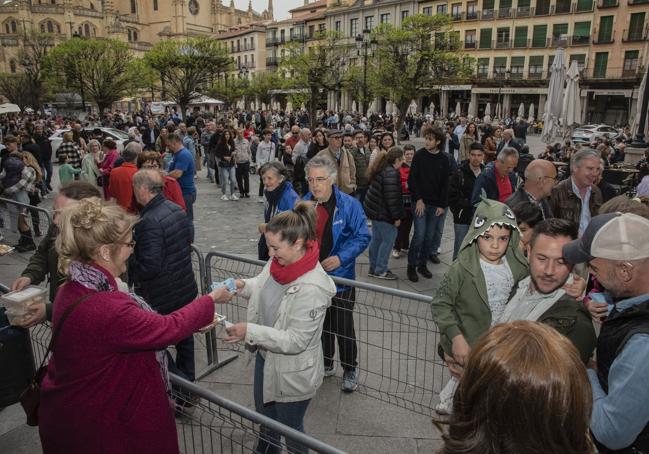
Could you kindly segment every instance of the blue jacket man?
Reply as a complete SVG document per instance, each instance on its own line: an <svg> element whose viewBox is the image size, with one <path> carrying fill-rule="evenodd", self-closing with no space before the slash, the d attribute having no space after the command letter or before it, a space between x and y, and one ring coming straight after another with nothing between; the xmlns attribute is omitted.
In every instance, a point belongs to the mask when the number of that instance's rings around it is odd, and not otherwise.
<svg viewBox="0 0 649 454"><path fill-rule="evenodd" d="M516 191L519 182L517 174L515 171L518 161L518 152L512 148L506 148L499 153L496 161L487 165L482 173L477 178L474 185L471 200L472 205L475 206L480 202L481 198L482 190L484 190L488 199L500 201L502 204ZM506 189L504 192L502 188Z"/></svg>
<svg viewBox="0 0 649 454"><path fill-rule="evenodd" d="M368 246L370 239L366 218L360 202L353 197L342 192L334 185L337 177L337 169L334 163L326 157L316 156L307 163L305 170L310 191L305 196L305 200L315 200L317 217L316 233L320 249L320 263L331 276L355 280L355 260ZM354 327L353 312L355 301L355 288L337 283L337 293L332 299L332 305L328 308L325 318L322 338L324 357L325 376L335 375L335 366L334 361L336 338L338 342L340 359L344 370L342 388L346 392L353 392L358 388L357 357L357 346Z"/></svg>

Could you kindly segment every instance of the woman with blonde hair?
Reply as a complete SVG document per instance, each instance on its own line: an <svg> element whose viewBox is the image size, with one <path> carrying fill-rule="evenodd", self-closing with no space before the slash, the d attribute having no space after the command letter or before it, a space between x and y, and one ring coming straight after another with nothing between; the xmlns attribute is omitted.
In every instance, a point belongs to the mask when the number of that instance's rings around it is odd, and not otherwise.
<svg viewBox="0 0 649 454"><path fill-rule="evenodd" d="M179 450L170 392L165 349L213 322L215 317L215 304L228 302L233 295L223 287L197 299L169 315L156 314L142 298L125 290L118 277L126 271L126 263L133 251L132 229L137 219L118 206L94 197L79 202L63 210L59 223L60 233L56 240L60 270L69 280L59 288L53 307L52 324L54 342L52 355L42 382L39 415L39 430L43 451L72 454L95 452L110 453L161 453L176 454Z"/></svg>
<svg viewBox="0 0 649 454"><path fill-rule="evenodd" d="M518 321L497 325L480 338L471 353L454 398L453 412L448 433L443 436L445 444L441 454L591 454L596 451L589 435L589 426L592 407L592 392L583 362L571 341L549 326L529 321Z"/></svg>
<svg viewBox="0 0 649 454"><path fill-rule="evenodd" d="M80 179L99 187L98 181L102 175L98 165L101 164L103 157L101 144L96 140L94 139L89 141L88 146L88 153L82 158L82 170Z"/></svg>
<svg viewBox="0 0 649 454"><path fill-rule="evenodd" d="M56 153L57 160L60 160L60 156L64 154L67 155L67 163L76 168L81 168L81 151L78 145L74 140L74 135L72 131L68 131L63 134L62 141L57 150Z"/></svg>

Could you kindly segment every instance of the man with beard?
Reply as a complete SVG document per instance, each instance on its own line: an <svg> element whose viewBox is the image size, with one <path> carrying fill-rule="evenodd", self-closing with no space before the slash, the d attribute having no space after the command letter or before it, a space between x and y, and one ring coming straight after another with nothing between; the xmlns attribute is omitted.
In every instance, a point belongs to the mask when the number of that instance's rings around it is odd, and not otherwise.
<svg viewBox="0 0 649 454"><path fill-rule="evenodd" d="M530 275L518 283L517 291L510 300L499 322L503 323L518 320L526 320L537 321L551 326L569 339L578 350L584 363L588 361L596 345L596 334L589 314L584 305L565 292L564 285L571 282L572 265L568 264L563 256L563 246L577 238L577 227L575 223L561 219L553 218L541 222L536 225L527 249L530 269Z"/></svg>

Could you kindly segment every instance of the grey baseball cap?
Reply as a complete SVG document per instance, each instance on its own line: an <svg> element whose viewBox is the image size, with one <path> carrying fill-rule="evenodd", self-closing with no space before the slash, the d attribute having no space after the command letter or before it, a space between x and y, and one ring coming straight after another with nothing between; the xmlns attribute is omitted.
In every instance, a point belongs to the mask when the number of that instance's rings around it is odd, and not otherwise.
<svg viewBox="0 0 649 454"><path fill-rule="evenodd" d="M563 246L563 257L568 263L575 264L587 262L595 258L624 261L640 260L649 257L649 220L641 216L630 213L608 213L593 217L588 226L581 237Z"/></svg>

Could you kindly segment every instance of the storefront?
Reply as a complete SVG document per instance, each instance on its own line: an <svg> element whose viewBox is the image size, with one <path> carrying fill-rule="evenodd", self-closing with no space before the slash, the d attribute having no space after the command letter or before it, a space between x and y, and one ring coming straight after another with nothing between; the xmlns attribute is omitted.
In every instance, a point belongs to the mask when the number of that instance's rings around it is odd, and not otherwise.
<svg viewBox="0 0 649 454"><path fill-rule="evenodd" d="M603 124L619 127L623 127L630 123L631 119L628 112L635 112L635 103L637 99L637 90L629 89L613 90L584 88L582 91L582 98L586 104L584 107L584 123Z"/></svg>

